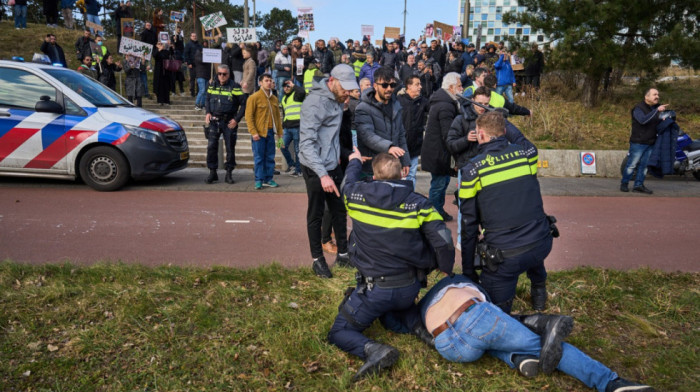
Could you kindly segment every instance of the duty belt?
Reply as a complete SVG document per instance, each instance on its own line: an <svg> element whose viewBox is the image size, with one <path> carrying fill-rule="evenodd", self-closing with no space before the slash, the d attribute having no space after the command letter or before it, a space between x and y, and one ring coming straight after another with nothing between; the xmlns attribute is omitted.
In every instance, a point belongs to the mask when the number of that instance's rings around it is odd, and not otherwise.
<svg viewBox="0 0 700 392"><path fill-rule="evenodd" d="M401 274L388 276L370 277L363 276L358 272L357 276L358 280L367 284L367 288L370 290L376 285L377 287L386 289L399 288L410 286L416 282L416 272L412 270Z"/></svg>
<svg viewBox="0 0 700 392"><path fill-rule="evenodd" d="M539 245L541 241L536 241L536 242L521 247L510 249L501 249L502 254L504 258L511 258L517 256L533 249Z"/></svg>

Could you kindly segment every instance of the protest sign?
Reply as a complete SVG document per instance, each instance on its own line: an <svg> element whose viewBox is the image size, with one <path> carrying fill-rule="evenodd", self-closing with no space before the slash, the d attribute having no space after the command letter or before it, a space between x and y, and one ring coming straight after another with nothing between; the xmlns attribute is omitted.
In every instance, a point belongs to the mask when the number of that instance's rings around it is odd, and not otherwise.
<svg viewBox="0 0 700 392"><path fill-rule="evenodd" d="M299 75L303 75L304 69L304 59L302 58L297 58L296 61L296 74Z"/></svg>
<svg viewBox="0 0 700 392"><path fill-rule="evenodd" d="M159 42L164 43L169 43L170 41L168 32L162 31L164 32L159 32L158 36Z"/></svg>
<svg viewBox="0 0 700 392"><path fill-rule="evenodd" d="M425 28L425 32L424 36L427 38L433 37L434 31L434 27L432 23L428 23Z"/></svg>
<svg viewBox="0 0 700 392"><path fill-rule="evenodd" d="M436 34L436 38L445 39L443 40L448 40L452 37L453 33L453 26L445 23L437 22L439 21L434 21L435 32L436 30L436 33L439 28L441 32L441 34L440 35Z"/></svg>
<svg viewBox="0 0 700 392"><path fill-rule="evenodd" d="M363 37L366 36L370 36L374 35L374 26L372 25L361 25L361 34Z"/></svg>
<svg viewBox="0 0 700 392"><path fill-rule="evenodd" d="M200 17L201 24L204 30L210 30L227 24L227 23L222 12L220 10L219 12L207 15Z"/></svg>
<svg viewBox="0 0 700 392"><path fill-rule="evenodd" d="M309 39L309 31L305 30L299 30L298 32L298 36L305 39Z"/></svg>
<svg viewBox="0 0 700 392"><path fill-rule="evenodd" d="M134 19L132 18L122 18L121 21L121 33L122 37L130 38L134 38L135 34L134 31Z"/></svg>
<svg viewBox="0 0 700 392"><path fill-rule="evenodd" d="M227 42L231 43L235 43L246 42L244 43L253 42L257 42L257 37L255 28L227 28Z"/></svg>
<svg viewBox="0 0 700 392"><path fill-rule="evenodd" d="M184 12L174 11L170 11L170 17L171 21L178 22L183 22L184 20Z"/></svg>
<svg viewBox="0 0 700 392"><path fill-rule="evenodd" d="M383 40L375 40L375 45L381 47L383 44Z"/></svg>
<svg viewBox="0 0 700 392"><path fill-rule="evenodd" d="M390 39L398 39L400 35L400 28L398 27L385 27L384 34L385 38Z"/></svg>
<svg viewBox="0 0 700 392"><path fill-rule="evenodd" d="M202 51L202 62L205 63L217 63L217 64L221 63L222 55L222 50L220 49L213 49L203 48Z"/></svg>
<svg viewBox="0 0 700 392"><path fill-rule="evenodd" d="M95 30L96 31L104 31L104 28L100 25L93 22L87 21L86 20L85 24L87 28L91 28Z"/></svg>
<svg viewBox="0 0 700 392"><path fill-rule="evenodd" d="M305 8L298 8L298 31L314 31L315 29L313 14L312 8L309 7Z"/></svg>
<svg viewBox="0 0 700 392"><path fill-rule="evenodd" d="M122 36L119 49L119 53L124 54L133 55L137 57L143 57L147 60L150 60L153 49L153 45Z"/></svg>

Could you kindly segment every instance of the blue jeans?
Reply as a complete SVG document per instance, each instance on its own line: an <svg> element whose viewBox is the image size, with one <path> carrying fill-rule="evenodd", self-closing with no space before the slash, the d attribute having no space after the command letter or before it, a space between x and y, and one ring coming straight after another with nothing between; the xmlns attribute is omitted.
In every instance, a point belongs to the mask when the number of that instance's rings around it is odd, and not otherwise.
<svg viewBox="0 0 700 392"><path fill-rule="evenodd" d="M496 89L496 93L503 95L509 102L514 103L513 91L513 87L510 83L509 85L505 85L497 86Z"/></svg>
<svg viewBox="0 0 700 392"><path fill-rule="evenodd" d="M299 151L299 143L300 139L299 134L299 128L288 128L284 130L283 139L284 147L281 148L281 151L287 163L288 167L293 167L296 173L300 173L301 171L298 153ZM289 148L292 142L294 143L294 158L292 158Z"/></svg>
<svg viewBox="0 0 700 392"><path fill-rule="evenodd" d="M526 272L531 284L536 284L546 282L547 273L543 263L545 259L551 251L553 239L550 235L549 237L541 241L533 248L519 255L511 257L506 257L503 263L499 264L496 272L492 272L484 267L480 276L482 286L487 292L491 298L492 302L498 306L506 313L510 313L512 305L512 300L515 296L518 278L521 273Z"/></svg>
<svg viewBox="0 0 700 392"><path fill-rule="evenodd" d="M477 360L486 352L495 357L500 359L513 369L512 354L519 354L533 355L539 358L541 347L540 337L516 320L507 315L492 303L485 302L476 304L460 316L454 324L448 324L449 328L435 338L435 348L445 359L455 362L472 362ZM618 377L616 373L612 371L601 363L591 358L575 347L567 343L563 343L563 354L557 369L579 380L588 386L597 388L599 392L604 392L608 383Z"/></svg>
<svg viewBox="0 0 700 392"><path fill-rule="evenodd" d="M140 73L140 77L143 85L143 92L144 96L148 96L149 95L148 90L148 75L147 71Z"/></svg>
<svg viewBox="0 0 700 392"><path fill-rule="evenodd" d="M328 335L328 341L344 351L359 357L365 360L364 345L372 340L361 334L366 329L378 318L387 329L397 331L397 325L414 326L421 321L419 312L400 312L411 307L420 289L420 282L417 281L413 284L402 288L384 289L376 286L371 290L366 290L363 294L359 294L357 289L341 303L339 309L342 309L337 316ZM350 317L354 320L349 320L345 317Z"/></svg>
<svg viewBox="0 0 700 392"><path fill-rule="evenodd" d="M255 181L261 181L266 183L273 179L275 163L275 143L274 136L275 134L273 129L269 129L266 137L261 136L259 140L252 140L252 149L254 157L254 169Z"/></svg>
<svg viewBox="0 0 700 392"><path fill-rule="evenodd" d="M98 15L95 15L87 14L87 21L94 23L98 25L101 25L101 22ZM93 34L95 34L95 30L92 28L90 28L90 32ZM100 31L99 34L101 36L104 34Z"/></svg>
<svg viewBox="0 0 700 392"><path fill-rule="evenodd" d="M429 200L433 206L440 214L444 214L445 194L450 182L450 175L439 175L431 174L431 180L429 192Z"/></svg>
<svg viewBox="0 0 700 392"><path fill-rule="evenodd" d="M634 183L634 187L638 187L643 186L644 181L647 171L647 167L650 156L654 146L644 144L630 143L629 155L628 158L627 165L623 173L622 184L628 184L635 169L637 169L637 174Z"/></svg>
<svg viewBox="0 0 700 392"><path fill-rule="evenodd" d="M198 106L203 108L205 106L205 102L207 86L207 80L204 78L197 78L196 80L198 88L198 92L195 100L195 104Z"/></svg>
<svg viewBox="0 0 700 392"><path fill-rule="evenodd" d="M275 80L275 88L277 89L279 97L283 97L283 86L284 82L285 82L291 78L283 76L281 77L277 77L273 80ZM281 98L280 101L281 103Z"/></svg>
<svg viewBox="0 0 700 392"><path fill-rule="evenodd" d="M406 180L409 180L413 182L413 187L415 191L416 183L416 179L417 169L419 158L418 156L415 156L411 158L411 164L409 170L409 174L406 176Z"/></svg>
<svg viewBox="0 0 700 392"><path fill-rule="evenodd" d="M15 5L13 10L15 25L16 28L26 28L27 26L26 22L27 14L27 5Z"/></svg>

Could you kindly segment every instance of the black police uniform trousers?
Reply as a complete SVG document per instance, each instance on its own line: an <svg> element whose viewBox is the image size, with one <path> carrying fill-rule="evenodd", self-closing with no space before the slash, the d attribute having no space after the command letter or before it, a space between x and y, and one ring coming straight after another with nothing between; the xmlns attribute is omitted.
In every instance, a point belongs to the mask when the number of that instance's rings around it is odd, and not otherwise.
<svg viewBox="0 0 700 392"><path fill-rule="evenodd" d="M420 313L409 311L413 306L421 287L420 283L417 279L413 284L399 288L380 288L375 285L371 290L360 290L365 284L358 284L357 288L341 303L338 314L328 335L329 342L349 353L366 360L364 345L372 340L361 334L378 318L384 327L395 332L408 333L407 326L414 326L421 322Z"/></svg>
<svg viewBox="0 0 700 392"><path fill-rule="evenodd" d="M548 237L540 241L531 249L521 254L514 256L505 258L503 263L499 264L496 272L492 272L487 269L483 269L480 277L481 285L487 292L490 297L492 302L499 307L506 313L510 314L512 306L512 302L515 295L519 275L525 272L533 285L546 282L547 274L544 264L544 261L551 251L553 242L552 236L546 236Z"/></svg>
<svg viewBox="0 0 700 392"><path fill-rule="evenodd" d="M347 213L342 198L337 196L333 193L325 192L322 187L320 179L314 171L302 165L302 172L306 185L308 199L307 218L307 230L312 258L316 259L323 256L321 227L325 206L327 204L331 214L331 223L336 236L336 242L339 253L347 253ZM332 178L340 193L343 171L339 165L335 169L328 171L328 175Z"/></svg>
<svg viewBox="0 0 700 392"><path fill-rule="evenodd" d="M210 169L218 169L218 149L220 137L223 133L226 152L225 166L226 170L232 170L236 167L235 156L235 148L237 140L237 136L238 126L232 129L228 128L228 120L223 115L222 117L214 116L218 120L211 120L210 125L210 129L207 150L207 167Z"/></svg>

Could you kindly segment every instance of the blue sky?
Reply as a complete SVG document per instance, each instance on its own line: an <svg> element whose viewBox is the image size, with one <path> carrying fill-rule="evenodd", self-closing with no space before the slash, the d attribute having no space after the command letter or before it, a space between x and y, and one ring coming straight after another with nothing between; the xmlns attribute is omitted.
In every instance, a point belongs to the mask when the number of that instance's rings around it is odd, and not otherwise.
<svg viewBox="0 0 700 392"><path fill-rule="evenodd" d="M349 38L356 39L361 39L361 24L374 25L375 34L372 38L372 44L377 39L381 39L384 31L385 26L403 28L403 20L404 0L256 0L256 10L265 13L275 7L282 9L289 9L296 18L297 8L312 7L316 29L310 33L311 42L321 38L327 40L332 36L339 37L343 42ZM407 39L419 37L426 23L431 23L435 20L452 25L459 25L458 0L407 0L407 12L406 21ZM233 4L242 4L243 0L231 0ZM253 0L249 0L252 15Z"/></svg>

